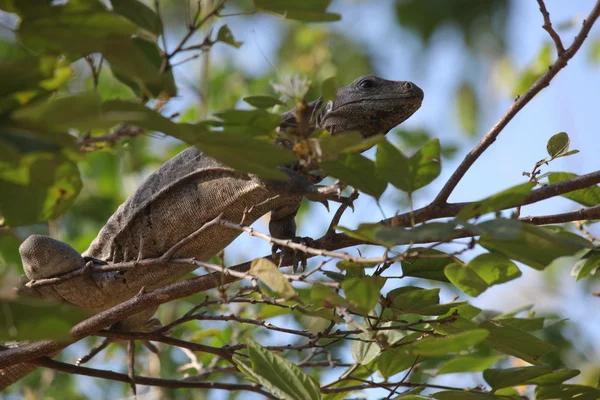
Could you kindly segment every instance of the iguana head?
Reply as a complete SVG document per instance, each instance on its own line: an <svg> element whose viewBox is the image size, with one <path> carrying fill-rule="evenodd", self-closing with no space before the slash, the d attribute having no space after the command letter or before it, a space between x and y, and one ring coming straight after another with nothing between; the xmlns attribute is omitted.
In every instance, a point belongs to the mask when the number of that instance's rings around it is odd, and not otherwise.
<svg viewBox="0 0 600 400"><path fill-rule="evenodd" d="M316 120L317 127L329 130L334 135L351 131L359 131L363 137L367 137L379 134L384 134L410 117L420 107L424 97L423 91L414 83L407 81L392 81L371 75L365 75L358 78L349 85L338 89L336 99L324 105Z"/></svg>

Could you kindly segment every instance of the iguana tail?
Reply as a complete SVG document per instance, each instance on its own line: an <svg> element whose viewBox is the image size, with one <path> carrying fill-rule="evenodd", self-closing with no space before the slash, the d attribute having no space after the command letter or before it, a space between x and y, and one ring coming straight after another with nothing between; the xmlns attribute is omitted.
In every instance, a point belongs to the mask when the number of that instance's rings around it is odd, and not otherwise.
<svg viewBox="0 0 600 400"><path fill-rule="evenodd" d="M0 370L0 390L5 389L11 385L24 377L39 367L35 364L31 363L22 363L14 365L1 369Z"/></svg>

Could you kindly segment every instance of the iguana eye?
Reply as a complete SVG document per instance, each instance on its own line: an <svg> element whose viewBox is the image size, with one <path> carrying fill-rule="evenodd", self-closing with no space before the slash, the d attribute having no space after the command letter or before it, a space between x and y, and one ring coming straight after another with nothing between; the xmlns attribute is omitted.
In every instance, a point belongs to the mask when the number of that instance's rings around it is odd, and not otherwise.
<svg viewBox="0 0 600 400"><path fill-rule="evenodd" d="M374 85L375 87L375 83L372 79L366 78L368 79L363 79L363 80L359 82L358 86L362 88L372 88Z"/></svg>

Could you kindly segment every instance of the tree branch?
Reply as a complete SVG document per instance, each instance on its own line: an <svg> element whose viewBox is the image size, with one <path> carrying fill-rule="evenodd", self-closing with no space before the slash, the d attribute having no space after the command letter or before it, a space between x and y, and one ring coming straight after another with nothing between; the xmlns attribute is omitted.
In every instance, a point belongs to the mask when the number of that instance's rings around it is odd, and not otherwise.
<svg viewBox="0 0 600 400"><path fill-rule="evenodd" d="M491 144L495 141L497 137L518 112L527 104L543 89L549 85L552 80L567 64L570 59L574 56L581 46L595 22L600 15L600 1L597 1L584 23L580 31L569 48L559 54L557 59L549 68L522 96L518 97L501 118L480 141L467 155L446 183L433 202L433 204L441 205L446 203L450 195L466 173L475 162Z"/></svg>
<svg viewBox="0 0 600 400"><path fill-rule="evenodd" d="M272 399L277 399L276 397L262 389L259 385L237 384L231 383L209 382L199 382L191 381L156 378L135 375L134 378L136 384L140 385L155 386L167 388L187 388L212 389L218 389L232 391L248 391L255 392ZM130 384L133 382L128 375L111 371L78 366L53 360L47 357L43 357L36 360L36 364L40 366L71 374L81 375L106 379Z"/></svg>
<svg viewBox="0 0 600 400"><path fill-rule="evenodd" d="M537 0L538 4L544 20L544 24L542 26L543 29L547 31L554 42L559 56L563 54L565 50L560 37L553 27L551 22L549 13L546 8L544 0Z"/></svg>

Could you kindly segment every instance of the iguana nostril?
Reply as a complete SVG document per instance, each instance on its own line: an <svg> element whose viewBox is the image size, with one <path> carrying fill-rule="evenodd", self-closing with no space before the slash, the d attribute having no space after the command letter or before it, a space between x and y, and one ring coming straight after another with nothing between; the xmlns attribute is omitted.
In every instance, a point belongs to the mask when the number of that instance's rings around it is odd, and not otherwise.
<svg viewBox="0 0 600 400"><path fill-rule="evenodd" d="M410 90L414 89L413 88L413 84L410 82L406 82L404 83L405 89Z"/></svg>

